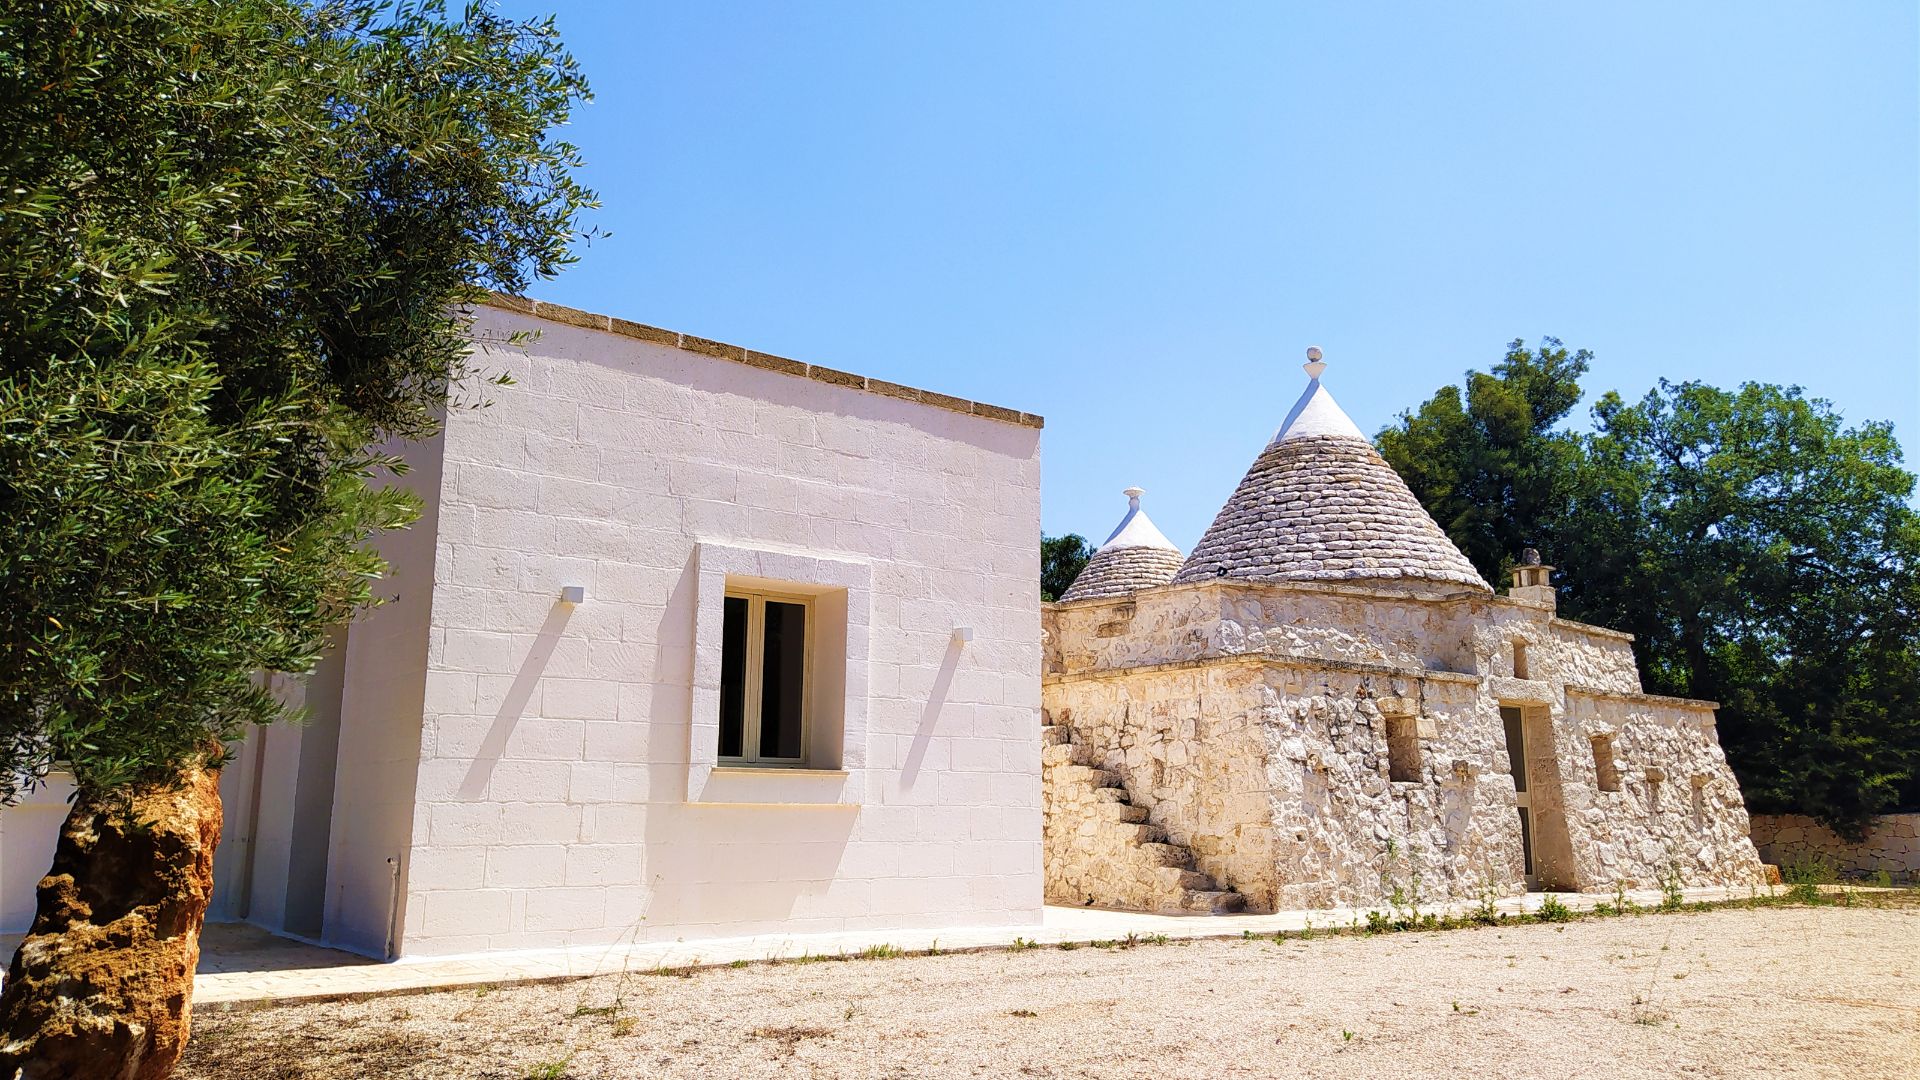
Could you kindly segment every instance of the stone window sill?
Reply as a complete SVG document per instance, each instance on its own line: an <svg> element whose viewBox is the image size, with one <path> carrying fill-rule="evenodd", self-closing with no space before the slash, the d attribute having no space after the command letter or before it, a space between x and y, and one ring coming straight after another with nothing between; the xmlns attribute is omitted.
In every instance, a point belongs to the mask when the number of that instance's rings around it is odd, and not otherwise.
<svg viewBox="0 0 1920 1080"><path fill-rule="evenodd" d="M745 765L717 765L709 770L694 802L702 804L810 805L815 806L854 805L859 801L852 773L843 769L818 769Z"/></svg>

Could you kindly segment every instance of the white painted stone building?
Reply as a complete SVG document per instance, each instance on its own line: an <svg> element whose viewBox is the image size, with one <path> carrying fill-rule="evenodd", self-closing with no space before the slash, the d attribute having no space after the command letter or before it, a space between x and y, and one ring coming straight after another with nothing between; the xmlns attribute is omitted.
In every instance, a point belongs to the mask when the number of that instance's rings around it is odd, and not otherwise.
<svg viewBox="0 0 1920 1080"><path fill-rule="evenodd" d="M1161 539L1103 546L1074 587L1044 611L1047 890L1051 902L1171 910L1268 910L1415 899L1466 899L1532 888L1598 890L1758 882L1760 871L1739 789L1714 736L1714 704L1643 694L1628 635L1557 618L1548 567L1523 564L1508 595L1496 596L1320 383L1325 366L1311 350L1306 390L1190 556L1177 563ZM1132 488L1124 535L1157 537Z"/></svg>
<svg viewBox="0 0 1920 1080"><path fill-rule="evenodd" d="M513 376L485 408L451 410L442 435L404 450L426 514L414 528L384 538L393 600L352 624L302 690L311 723L256 731L222 777L227 816L213 913L378 957L790 932L1038 923L1042 900L1039 787L1039 418L571 309L505 298L477 313L484 368ZM23 929L64 808L50 791L47 806L0 814L8 931Z"/></svg>

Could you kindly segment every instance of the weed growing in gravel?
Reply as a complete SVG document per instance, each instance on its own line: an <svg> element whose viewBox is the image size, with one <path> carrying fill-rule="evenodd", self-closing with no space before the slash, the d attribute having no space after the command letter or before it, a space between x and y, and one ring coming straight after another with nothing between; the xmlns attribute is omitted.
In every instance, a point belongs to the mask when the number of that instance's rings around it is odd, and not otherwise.
<svg viewBox="0 0 1920 1080"><path fill-rule="evenodd" d="M612 1027L612 1033L617 1037L623 1037L631 1035L637 1030L638 1024L636 1019L628 1017L623 1017L615 1020Z"/></svg>
<svg viewBox="0 0 1920 1080"><path fill-rule="evenodd" d="M1484 925L1494 925L1499 921L1497 903L1501 895L1501 888L1490 869L1485 873L1473 913L1474 921Z"/></svg>
<svg viewBox="0 0 1920 1080"><path fill-rule="evenodd" d="M577 1019L581 1018L610 1016L616 1014L619 1010L619 1005L597 1006L589 1006L582 1003L577 1005L571 1014L569 1018Z"/></svg>
<svg viewBox="0 0 1920 1080"><path fill-rule="evenodd" d="M751 1036L779 1043L786 1055L791 1056L800 1042L805 1039L831 1037L832 1031L821 1027L805 1027L789 1025L785 1026L756 1028L749 1033Z"/></svg>
<svg viewBox="0 0 1920 1080"><path fill-rule="evenodd" d="M1008 947L1008 952L1018 953L1033 949L1038 948L1038 942L1016 936Z"/></svg>
<svg viewBox="0 0 1920 1080"><path fill-rule="evenodd" d="M1648 1026L1658 1026L1670 1020L1670 1014L1656 1008L1649 999L1636 994L1633 999L1629 1014L1630 1020L1637 1025Z"/></svg>
<svg viewBox="0 0 1920 1080"><path fill-rule="evenodd" d="M869 946L858 954L858 958L866 960L893 959L904 956L903 951L893 945L884 943Z"/></svg>
<svg viewBox="0 0 1920 1080"><path fill-rule="evenodd" d="M1150 944L1163 946L1168 944L1170 940L1166 934L1162 933L1155 933L1148 940Z"/></svg>
<svg viewBox="0 0 1920 1080"><path fill-rule="evenodd" d="M1080 943L1069 940L1059 943L1058 948L1062 951L1071 951L1080 948Z"/></svg>
<svg viewBox="0 0 1920 1080"><path fill-rule="evenodd" d="M1837 876L1831 863L1822 858L1814 858L1781 867L1783 881L1789 886L1787 896L1791 902L1809 905L1819 905L1827 901L1820 886L1836 881Z"/></svg>
<svg viewBox="0 0 1920 1080"><path fill-rule="evenodd" d="M1670 912L1679 910L1684 902L1681 871L1677 861L1670 860L1659 876L1662 899L1661 910Z"/></svg>
<svg viewBox="0 0 1920 1080"><path fill-rule="evenodd" d="M525 1080L563 1080L568 1074L567 1069L571 1058L564 1058L560 1060L538 1064L529 1069L525 1075Z"/></svg>
<svg viewBox="0 0 1920 1080"><path fill-rule="evenodd" d="M939 947L937 938L936 937L925 952L926 956L937 956L944 955L944 951Z"/></svg>
<svg viewBox="0 0 1920 1080"><path fill-rule="evenodd" d="M1556 895L1547 895L1535 917L1542 922L1561 923L1571 921L1574 913Z"/></svg>
<svg viewBox="0 0 1920 1080"><path fill-rule="evenodd" d="M1017 1018L1037 1018L1039 1014L1035 1010L1024 1008L1010 1010L1010 1015Z"/></svg>

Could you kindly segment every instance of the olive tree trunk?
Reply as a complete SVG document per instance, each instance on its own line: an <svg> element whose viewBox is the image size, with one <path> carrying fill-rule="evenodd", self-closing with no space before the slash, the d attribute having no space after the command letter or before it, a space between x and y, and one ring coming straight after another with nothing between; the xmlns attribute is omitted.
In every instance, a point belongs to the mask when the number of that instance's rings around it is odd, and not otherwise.
<svg viewBox="0 0 1920 1080"><path fill-rule="evenodd" d="M65 821L49 874L38 883L36 920L11 962L0 998L0 1077L24 1080L160 1080L170 1075L186 1044L199 937L213 885L212 864L223 821L216 771L196 770L173 787L140 790L128 801L80 798Z"/></svg>

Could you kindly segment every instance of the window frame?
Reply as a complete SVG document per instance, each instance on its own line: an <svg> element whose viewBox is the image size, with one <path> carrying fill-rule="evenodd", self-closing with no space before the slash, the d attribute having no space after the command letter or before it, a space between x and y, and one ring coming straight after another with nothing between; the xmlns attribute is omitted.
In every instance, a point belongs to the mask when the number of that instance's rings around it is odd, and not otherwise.
<svg viewBox="0 0 1920 1080"><path fill-rule="evenodd" d="M742 599L748 602L748 621L746 631L746 668L743 674L741 757L718 754L720 734L715 737L716 764L723 767L807 769L812 755L813 718L814 644L817 622L813 596L770 589L727 587L722 594L723 620L725 599ZM762 715L761 708L764 689L765 606L768 601L798 605L803 609L805 626L801 665L799 758L765 757L759 753Z"/></svg>

